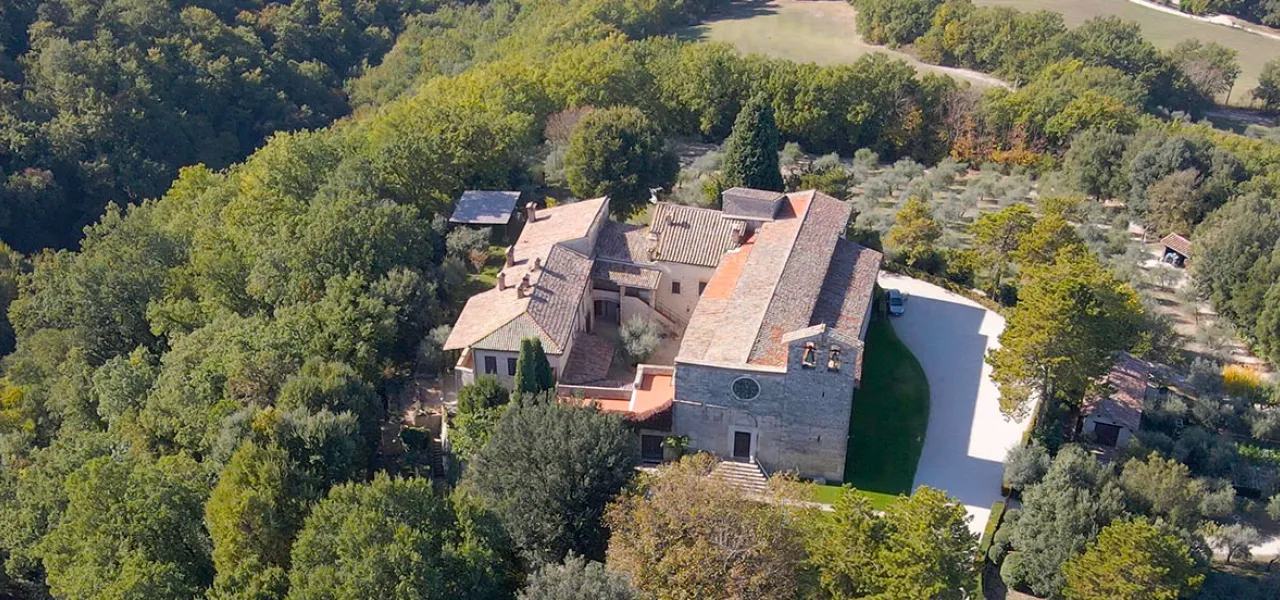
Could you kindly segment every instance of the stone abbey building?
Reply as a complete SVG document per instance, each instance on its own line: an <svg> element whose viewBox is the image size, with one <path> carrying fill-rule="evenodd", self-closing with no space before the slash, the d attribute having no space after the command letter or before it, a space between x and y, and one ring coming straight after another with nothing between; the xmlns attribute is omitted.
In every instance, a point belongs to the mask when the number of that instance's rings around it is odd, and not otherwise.
<svg viewBox="0 0 1280 600"><path fill-rule="evenodd" d="M650 225L643 227L609 221L606 197L543 209L527 207L522 233L508 252L496 286L469 299L444 348L461 352L455 371L461 385L487 374L510 386L521 339L539 337L557 374L559 394L567 401L591 401L604 410L623 413L637 426L645 459L660 461L664 436L688 436L690 448L757 465L770 471L793 470L806 477L840 482L843 474L851 408L860 378L866 332L882 255L844 238L851 212L848 204L816 191L784 193L738 188L724 191L722 211L660 202L652 207ZM661 345L643 364L631 366L616 353L619 325L633 319L649 319L665 331Z"/></svg>

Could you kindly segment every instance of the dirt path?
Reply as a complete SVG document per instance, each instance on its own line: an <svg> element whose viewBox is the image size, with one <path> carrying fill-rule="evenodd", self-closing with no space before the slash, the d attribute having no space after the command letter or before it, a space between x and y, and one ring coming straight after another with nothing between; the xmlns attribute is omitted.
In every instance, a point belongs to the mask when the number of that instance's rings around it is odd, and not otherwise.
<svg viewBox="0 0 1280 600"><path fill-rule="evenodd" d="M971 70L946 67L925 63L906 53L865 42L856 32L856 11L849 3L841 0L769 0L771 1L735 4L706 22L688 30L683 34L685 38L729 43L742 52L760 54L802 62L810 62L825 65L853 62L866 53L879 52L909 63L920 72L931 72L947 75L962 81L968 81L979 87L1008 86L1006 82L990 75Z"/></svg>

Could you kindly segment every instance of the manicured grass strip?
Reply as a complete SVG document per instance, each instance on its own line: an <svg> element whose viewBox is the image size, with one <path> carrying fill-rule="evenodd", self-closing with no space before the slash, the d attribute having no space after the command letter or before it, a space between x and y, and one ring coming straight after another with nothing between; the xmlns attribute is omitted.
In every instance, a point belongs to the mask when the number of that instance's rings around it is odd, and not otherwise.
<svg viewBox="0 0 1280 600"><path fill-rule="evenodd" d="M929 386L921 366L913 355L896 336L887 317L875 315L870 325L867 336L861 388L854 393L844 481L861 490L891 495L910 494L915 472L926 434L929 410Z"/></svg>
<svg viewBox="0 0 1280 600"><path fill-rule="evenodd" d="M814 485L811 502L832 505L845 493L846 487L832 485ZM900 498L896 495L879 493L854 489L853 492L861 495L867 498L875 510L882 510Z"/></svg>
<svg viewBox="0 0 1280 600"><path fill-rule="evenodd" d="M992 506L989 518L984 530L978 549L978 563L985 561L989 550L992 544L994 535L1004 514L1006 507L1004 502L997 501Z"/></svg>

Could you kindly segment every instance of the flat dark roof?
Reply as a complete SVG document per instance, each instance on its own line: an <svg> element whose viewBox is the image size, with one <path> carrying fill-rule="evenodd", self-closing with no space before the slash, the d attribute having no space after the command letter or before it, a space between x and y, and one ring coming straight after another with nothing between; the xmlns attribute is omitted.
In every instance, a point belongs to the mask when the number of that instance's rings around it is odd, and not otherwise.
<svg viewBox="0 0 1280 600"><path fill-rule="evenodd" d="M450 223L481 225L504 225L509 223L520 195L519 191L499 191L469 190L464 192L457 202L455 209L450 219Z"/></svg>

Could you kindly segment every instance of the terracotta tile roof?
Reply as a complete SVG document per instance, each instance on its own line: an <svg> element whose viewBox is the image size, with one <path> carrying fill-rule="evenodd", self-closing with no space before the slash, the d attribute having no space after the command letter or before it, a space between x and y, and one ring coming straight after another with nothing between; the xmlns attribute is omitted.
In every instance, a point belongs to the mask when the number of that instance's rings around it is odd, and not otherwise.
<svg viewBox="0 0 1280 600"><path fill-rule="evenodd" d="M849 346L861 347L859 335L881 261L880 254L842 239L850 213L849 205L813 190L789 194L775 221L764 224L742 248L727 254L712 277L696 307L684 334L677 362L785 366L787 335L818 325Z"/></svg>
<svg viewBox="0 0 1280 600"><path fill-rule="evenodd" d="M576 326L577 310L590 282L592 262L589 258L562 245L552 247L529 301L527 311L556 349L547 348L548 353L560 353L568 346L570 337Z"/></svg>
<svg viewBox="0 0 1280 600"><path fill-rule="evenodd" d="M612 362L616 345L614 342L593 334L585 333L577 337L570 353L562 362L559 380L562 384L582 385L605 380L608 375Z"/></svg>
<svg viewBox="0 0 1280 600"><path fill-rule="evenodd" d="M473 348L489 350L512 351L519 352L521 341L526 338L533 337L543 338L543 332L527 313L522 313L506 324L500 327L482 339L472 344ZM543 339L544 350L549 353L556 353L556 349L550 345L550 339Z"/></svg>
<svg viewBox="0 0 1280 600"><path fill-rule="evenodd" d="M467 348L486 338L524 313L528 299L516 299L515 283L507 282L512 286L503 291L491 289L471 297L464 307L444 345L444 349L451 350Z"/></svg>
<svg viewBox="0 0 1280 600"><path fill-rule="evenodd" d="M1140 427L1151 368L1149 364L1127 353L1121 352L1107 377L1105 383L1107 389L1102 393L1093 395L1084 401L1083 412L1087 415L1100 415L1128 428L1132 431L1137 431Z"/></svg>
<svg viewBox="0 0 1280 600"><path fill-rule="evenodd" d="M1190 258L1191 254L1191 241L1187 238L1181 235L1172 232L1161 240L1161 244L1170 249L1185 257Z"/></svg>
<svg viewBox="0 0 1280 600"><path fill-rule="evenodd" d="M649 230L658 236L654 256L656 260L712 267L716 266L723 254L735 246L735 233L739 225L732 221L722 218L720 211L661 202L655 206Z"/></svg>
<svg viewBox="0 0 1280 600"><path fill-rule="evenodd" d="M846 343L860 339L864 319L872 300L874 289L883 258L881 253L841 238L837 243L812 315L811 324L828 324L832 336Z"/></svg>
<svg viewBox="0 0 1280 600"><path fill-rule="evenodd" d="M743 364L747 363L775 287L781 275L801 221L793 216L790 209L784 209L779 220L763 225L755 234L749 250L736 273L718 269L707 285L717 293L701 297L691 315L676 360L721 364ZM726 296L722 293L731 290Z"/></svg>
<svg viewBox="0 0 1280 600"><path fill-rule="evenodd" d="M595 251L597 257L611 260L636 264L650 263L649 252L654 248L654 242L648 238L648 228L608 220L603 226L597 238Z"/></svg>
<svg viewBox="0 0 1280 600"><path fill-rule="evenodd" d="M591 274L593 279L610 281L618 285L646 289L657 289L661 274L658 270L631 264L602 259L597 259L594 263Z"/></svg>
<svg viewBox="0 0 1280 600"><path fill-rule="evenodd" d="M461 349L471 346L510 326L511 330L503 332L486 343L496 346L508 343L517 332L527 331L527 324L510 324L518 317L528 312L535 325L542 331L547 353L559 353L552 346L563 348L567 343L568 332L561 335L561 320L572 320L574 305L570 305L568 315L554 316L545 313L551 306L578 301L578 296L571 301L560 298L559 294L572 291L574 285L565 283L568 277L580 277L580 289L584 289L590 278L590 260L561 244L583 245L594 227L602 226L607 218L607 199L601 198L536 210L536 221L526 223L519 239L513 247L514 264L501 270L505 275L506 289L491 288L469 299L444 346L446 350ZM526 275L533 289L521 296L519 286ZM551 268L553 250L557 248L577 258L568 258L557 250L556 267ZM543 281L549 273L553 276ZM518 349L518 339L513 349Z"/></svg>
<svg viewBox="0 0 1280 600"><path fill-rule="evenodd" d="M773 221L786 196L780 192L737 187L722 191L723 216L732 219L737 218L746 220L761 221Z"/></svg>
<svg viewBox="0 0 1280 600"><path fill-rule="evenodd" d="M782 335L809 326L824 283L828 268L834 257L837 243L846 230L851 210L849 205L824 194L814 192L806 212L800 216L801 226L789 251L785 266L776 283L768 292L772 296L751 351L749 362L763 364L786 365L786 345L781 342Z"/></svg>
<svg viewBox="0 0 1280 600"><path fill-rule="evenodd" d="M519 191L493 191L469 190L464 192L458 201L449 221L453 223L485 225L500 225L507 224L511 218L520 195Z"/></svg>

